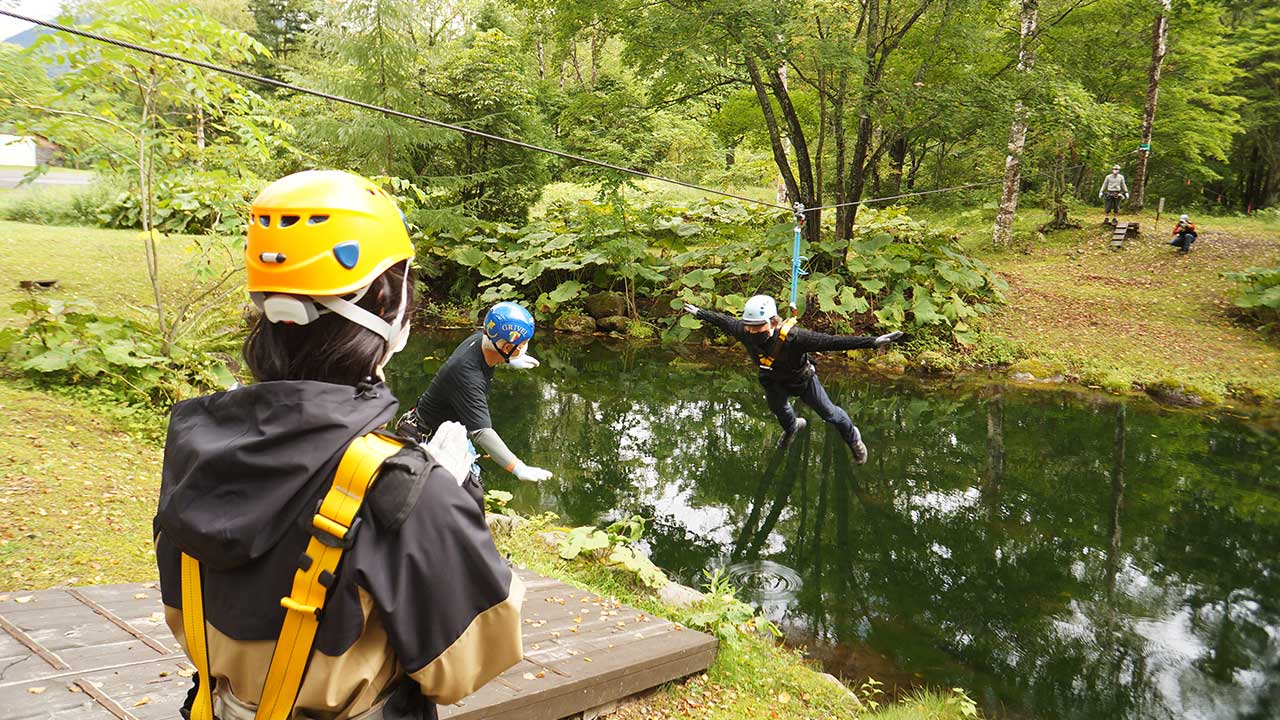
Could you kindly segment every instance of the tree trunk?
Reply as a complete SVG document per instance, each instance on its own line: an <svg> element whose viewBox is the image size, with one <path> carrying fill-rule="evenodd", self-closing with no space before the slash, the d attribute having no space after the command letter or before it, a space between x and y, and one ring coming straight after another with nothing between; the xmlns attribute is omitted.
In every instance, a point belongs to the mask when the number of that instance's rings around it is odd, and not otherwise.
<svg viewBox="0 0 1280 720"><path fill-rule="evenodd" d="M745 64L766 124L774 160L790 197L799 198L801 194L787 158L784 144L766 87L753 57L746 55Z"/></svg>
<svg viewBox="0 0 1280 720"><path fill-rule="evenodd" d="M1141 136L1141 142L1132 190L1131 207L1140 209L1145 205L1145 188L1150 150L1141 148L1150 146L1157 104L1159 83L1162 65L1167 49L1168 17L1171 13L1171 0L1161 0L1163 10L1154 19L1152 37L1152 55L1148 73L1148 84Z"/></svg>
<svg viewBox="0 0 1280 720"><path fill-rule="evenodd" d="M897 135L889 146L890 168L888 195L897 195L901 193L904 170L907 152L907 142L905 136Z"/></svg>
<svg viewBox="0 0 1280 720"><path fill-rule="evenodd" d="M1020 99L1015 102L1008 143L1002 194L993 231L993 244L999 246L1008 244L1012 238L1012 227L1020 191L1022 156L1025 145L1028 120L1026 107ZM1034 65L1034 47L1030 44L1037 31L1039 0L1021 0L1019 58L1017 68L1019 73L1028 74Z"/></svg>
<svg viewBox="0 0 1280 720"><path fill-rule="evenodd" d="M860 201L865 181L865 167L873 128L869 107L879 77L878 73L883 64L877 64L876 59L883 45L879 0L866 0L864 13L865 21L865 56L866 64L860 101L861 111L858 124L854 150L846 178L847 185L844 203L854 203ZM857 215L859 205L850 205L836 226L837 238L843 240L851 239L853 226Z"/></svg>

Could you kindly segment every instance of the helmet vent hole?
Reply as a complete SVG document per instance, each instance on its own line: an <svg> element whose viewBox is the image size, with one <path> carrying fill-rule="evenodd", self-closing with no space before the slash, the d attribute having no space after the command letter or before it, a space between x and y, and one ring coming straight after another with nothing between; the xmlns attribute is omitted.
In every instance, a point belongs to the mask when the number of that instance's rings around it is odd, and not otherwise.
<svg viewBox="0 0 1280 720"><path fill-rule="evenodd" d="M311 215L308 220L308 225L315 225L320 224L328 220L330 216L328 215Z"/></svg>
<svg viewBox="0 0 1280 720"><path fill-rule="evenodd" d="M284 228L290 227L299 221L300 217L297 215L284 215L280 217L279 227Z"/></svg>
<svg viewBox="0 0 1280 720"><path fill-rule="evenodd" d="M270 215L259 215L257 219L260 225L265 228L270 226Z"/></svg>

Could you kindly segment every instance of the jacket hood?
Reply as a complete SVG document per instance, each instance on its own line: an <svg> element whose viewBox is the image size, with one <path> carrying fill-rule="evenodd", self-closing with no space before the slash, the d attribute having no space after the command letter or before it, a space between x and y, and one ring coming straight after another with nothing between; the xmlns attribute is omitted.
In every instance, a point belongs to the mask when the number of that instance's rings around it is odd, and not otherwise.
<svg viewBox="0 0 1280 720"><path fill-rule="evenodd" d="M284 381L262 383L180 402L172 409L165 448L161 490L155 528L183 551L218 571L236 567L258 558L274 547L291 527L309 518L329 486L341 455L352 440L391 421L399 404L385 384L352 386L310 381Z"/></svg>

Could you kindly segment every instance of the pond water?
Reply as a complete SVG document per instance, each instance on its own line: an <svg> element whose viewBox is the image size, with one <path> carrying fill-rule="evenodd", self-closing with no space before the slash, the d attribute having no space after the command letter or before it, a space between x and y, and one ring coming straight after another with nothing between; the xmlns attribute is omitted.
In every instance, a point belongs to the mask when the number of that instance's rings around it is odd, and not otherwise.
<svg viewBox="0 0 1280 720"><path fill-rule="evenodd" d="M707 568L726 568L745 595L831 672L854 682L870 675L901 691L918 685L967 688L989 717L1098 720L1126 718L1279 718L1280 706L1280 429L1243 420L1162 411L1150 405L1017 389L966 390L863 378L829 364L819 368L832 399L850 411L871 449L868 465L856 467L837 435L805 408L810 425L786 452L772 449L778 433L744 354L735 349L711 353L539 337L533 351L543 365L532 372L498 368L491 397L494 425L520 458L557 473L547 484L523 484L487 463L486 487L511 491L521 512L555 511L568 524L593 524L637 513L653 520L644 540L654 561L687 585L700 585ZM416 336L392 367L391 382L407 408L464 334Z"/></svg>

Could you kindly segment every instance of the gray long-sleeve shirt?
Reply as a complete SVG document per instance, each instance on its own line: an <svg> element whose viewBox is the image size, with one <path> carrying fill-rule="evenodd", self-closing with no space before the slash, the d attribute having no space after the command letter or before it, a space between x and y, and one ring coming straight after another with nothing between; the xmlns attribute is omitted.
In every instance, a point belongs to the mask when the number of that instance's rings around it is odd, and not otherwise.
<svg viewBox="0 0 1280 720"><path fill-rule="evenodd" d="M1128 193L1127 185L1123 174L1116 173L1105 175L1100 191L1100 195L1109 192L1115 192Z"/></svg>

